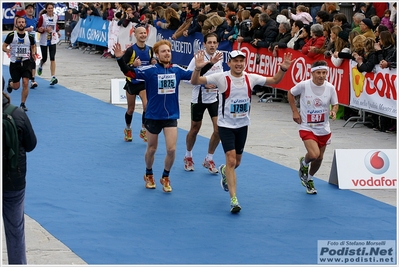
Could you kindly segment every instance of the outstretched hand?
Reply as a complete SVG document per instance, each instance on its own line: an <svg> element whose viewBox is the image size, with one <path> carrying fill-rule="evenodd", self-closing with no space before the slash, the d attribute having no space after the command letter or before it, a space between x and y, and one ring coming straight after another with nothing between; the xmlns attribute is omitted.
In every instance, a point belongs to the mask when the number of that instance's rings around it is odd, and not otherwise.
<svg viewBox="0 0 399 267"><path fill-rule="evenodd" d="M118 43L116 43L113 47L114 54L116 58L120 58L124 55L126 50L124 52L122 49L120 44Z"/></svg>
<svg viewBox="0 0 399 267"><path fill-rule="evenodd" d="M283 62L279 64L281 68L288 69L292 63L293 62L292 57L292 53L288 52L289 53L284 53L284 58Z"/></svg>
<svg viewBox="0 0 399 267"><path fill-rule="evenodd" d="M205 54L204 50L199 50L194 56L195 60L195 64L196 68L200 69L204 67L204 66L208 63L204 61L204 58Z"/></svg>
<svg viewBox="0 0 399 267"><path fill-rule="evenodd" d="M212 64L216 64L219 60L223 59L223 52L219 52L215 53L210 59L210 61Z"/></svg>

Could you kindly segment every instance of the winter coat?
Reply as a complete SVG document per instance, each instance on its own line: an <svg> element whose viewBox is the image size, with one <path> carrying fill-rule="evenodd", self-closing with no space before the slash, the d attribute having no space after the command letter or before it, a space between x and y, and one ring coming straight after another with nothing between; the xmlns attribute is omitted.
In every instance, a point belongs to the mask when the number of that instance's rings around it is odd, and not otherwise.
<svg viewBox="0 0 399 267"><path fill-rule="evenodd" d="M18 130L19 148L18 161L18 165L16 169L10 169L5 166L2 166L3 172L3 192L10 191L19 191L25 188L26 184L26 172L27 168L26 159L26 152L30 152L36 147L37 141L35 134L29 119L25 112L21 108L17 108L11 115L14 120ZM3 95L3 110L10 104L8 99Z"/></svg>

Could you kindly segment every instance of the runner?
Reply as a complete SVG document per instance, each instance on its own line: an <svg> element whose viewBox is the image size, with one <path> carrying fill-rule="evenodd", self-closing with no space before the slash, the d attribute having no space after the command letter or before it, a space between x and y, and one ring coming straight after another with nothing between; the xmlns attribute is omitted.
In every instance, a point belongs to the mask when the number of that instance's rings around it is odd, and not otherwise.
<svg viewBox="0 0 399 267"><path fill-rule="evenodd" d="M50 57L50 69L52 77L50 81L50 85L54 85L58 83L58 80L55 75L56 71L56 64L55 60L56 48L58 42L61 35L57 24L58 20L58 16L54 12L54 4L48 2L45 6L45 11L40 17L37 26L37 32L41 33L40 38L40 45L42 56L38 69L38 75L40 76L43 70L43 66L47 60L48 52Z"/></svg>
<svg viewBox="0 0 399 267"><path fill-rule="evenodd" d="M331 143L331 132L328 115L335 121L337 112L339 107L337 94L334 86L326 80L328 69L327 62L320 60L313 63L311 69L312 78L301 82L295 85L288 93L288 98L293 114L293 119L299 126L299 134L303 141L307 152L304 157L300 157L299 177L308 194L318 194L314 184L313 177L320 167L322 162L324 153L327 145ZM294 97L300 95L300 112L296 106ZM333 106L330 112L330 105Z"/></svg>
<svg viewBox="0 0 399 267"><path fill-rule="evenodd" d="M37 18L34 17L34 8L33 4L28 4L25 6L25 10L26 14L22 17L24 17L26 21L26 26L25 30L31 35L35 38L36 38L36 27L38 22ZM35 82L36 66L36 56L34 55L33 54L32 69L31 85L30 88L32 89L37 87L38 85L36 81Z"/></svg>
<svg viewBox="0 0 399 267"><path fill-rule="evenodd" d="M22 85L21 102L20 107L26 111L28 110L25 104L29 93L29 80L32 76L32 55L36 55L36 48L35 39L25 31L26 23L25 18L19 16L16 20L16 30L8 34L3 44L2 49L5 52L10 55L10 65L9 70L11 78L8 81L7 90L9 94L14 90L18 90L20 86L20 81L22 77Z"/></svg>
<svg viewBox="0 0 399 267"><path fill-rule="evenodd" d="M213 132L208 145L208 153L202 164L212 174L218 173L218 171L213 160L213 155L220 141L217 125L218 105L218 96L217 89L214 84L207 84L203 85L198 85L194 86L192 91L191 112L191 126L186 138L186 154L184 158L184 169L187 171L194 171L194 165L192 152L196 139L197 135L200 130L204 113L207 109L211 118L213 126ZM208 61L213 57L217 50L219 44L217 35L215 33L211 33L204 36L205 60ZM219 73L223 72L223 61L218 61L204 76L214 73ZM193 58L190 63L187 69L190 70L194 70L195 66L195 58Z"/></svg>
<svg viewBox="0 0 399 267"><path fill-rule="evenodd" d="M171 43L166 40L161 40L154 44L153 49L158 60L158 64L135 68L129 68L122 58L124 52L118 42L113 48L114 54L117 59L118 64L122 72L128 77L145 80L146 84L146 91L148 100L147 107L147 111L145 115L145 127L147 130L147 147L145 155L146 171L144 177L146 189L155 189L154 174L152 169L158 144L158 135L163 129L166 145L166 154L164 162L164 169L160 182L163 186L163 192L172 192L169 175L174 162L176 149L177 135L177 120L180 116L179 105L179 85L181 80L190 80L192 72L176 65L172 64ZM213 59L212 63L216 63L222 57L222 53L218 53Z"/></svg>
<svg viewBox="0 0 399 267"><path fill-rule="evenodd" d="M231 69L222 73L215 73L208 76L200 76L200 72L202 68L206 63L204 60L205 54L202 50L195 56L196 67L191 78L191 83L195 85L206 84L215 84L219 91L219 98L218 119L217 121L219 134L225 154L227 164L223 164L218 168L221 175L221 184L223 189L230 192L230 210L233 214L239 212L241 208L236 195L236 174L235 169L240 165L245 144L247 137L248 128L250 121L250 108L252 88L256 85L260 85L264 86L279 83L291 64L292 53L288 53L284 54L283 62L279 64L279 71L272 77L266 77L256 74L249 74L245 72L245 65L246 55L239 50L233 50L229 55L228 65Z"/></svg>
<svg viewBox="0 0 399 267"><path fill-rule="evenodd" d="M127 105L128 105L127 110L125 114L125 120L126 126L124 130L124 140L128 142L132 142L132 134L131 123L133 118L133 114L135 109L136 99L136 95L140 95L139 96L142 102L143 107L142 118L142 127L140 131L140 138L142 138L144 142L147 142L146 130L144 126L145 110L146 112L147 100L145 86L145 81L138 81L129 77L126 77L126 83L124 87L126 91ZM135 67L144 66L157 63L153 56L153 51L151 47L145 44L147 37L147 32L144 26L138 26L135 30L134 34L136 39L136 43L127 49L123 57L123 61L131 67Z"/></svg>

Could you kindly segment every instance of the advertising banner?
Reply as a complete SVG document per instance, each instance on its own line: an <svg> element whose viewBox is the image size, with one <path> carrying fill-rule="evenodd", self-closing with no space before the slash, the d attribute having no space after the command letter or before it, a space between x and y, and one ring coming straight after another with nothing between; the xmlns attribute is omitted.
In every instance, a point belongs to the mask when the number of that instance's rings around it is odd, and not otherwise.
<svg viewBox="0 0 399 267"><path fill-rule="evenodd" d="M374 112L397 118L397 73L396 69L389 70L380 68L378 64L375 67L375 71L362 73L357 70L356 62L352 61L350 67L350 105L363 110Z"/></svg>
<svg viewBox="0 0 399 267"><path fill-rule="evenodd" d="M77 40L80 42L107 47L108 47L108 31L109 21L104 20L100 17L94 16L88 16L87 18L82 20L79 28L79 32Z"/></svg>
<svg viewBox="0 0 399 267"><path fill-rule="evenodd" d="M333 161L329 179L329 183L338 185L340 189L397 189L397 149L336 149L334 153Z"/></svg>

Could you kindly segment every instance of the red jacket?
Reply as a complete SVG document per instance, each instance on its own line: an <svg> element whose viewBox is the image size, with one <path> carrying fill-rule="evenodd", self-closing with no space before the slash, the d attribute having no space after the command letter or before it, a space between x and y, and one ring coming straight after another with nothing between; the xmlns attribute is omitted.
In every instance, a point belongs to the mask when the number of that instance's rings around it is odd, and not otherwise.
<svg viewBox="0 0 399 267"><path fill-rule="evenodd" d="M319 54L310 51L310 47L313 46L314 46L317 48L322 48L324 45L325 41L325 37L324 36L320 36L322 37L310 38L308 41L302 48L302 53L306 55L311 58L312 58Z"/></svg>

